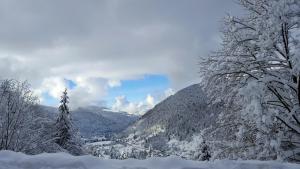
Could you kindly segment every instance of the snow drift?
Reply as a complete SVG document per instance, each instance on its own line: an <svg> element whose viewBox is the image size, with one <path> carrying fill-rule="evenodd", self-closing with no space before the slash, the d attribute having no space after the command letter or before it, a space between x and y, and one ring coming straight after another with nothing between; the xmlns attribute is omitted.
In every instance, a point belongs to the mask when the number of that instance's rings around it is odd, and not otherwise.
<svg viewBox="0 0 300 169"><path fill-rule="evenodd" d="M225 160L210 162L202 162L186 160L181 159L177 157L157 158L152 158L145 160L127 159L129 160L102 160L98 158L90 156L82 156L76 157L65 153L45 154L47 153L31 156L27 155L10 151L0 151L0 169L55 169L114 169L224 169L226 166L226 169L263 169L267 168L278 169L300 169L300 164L283 163L276 161L233 161Z"/></svg>

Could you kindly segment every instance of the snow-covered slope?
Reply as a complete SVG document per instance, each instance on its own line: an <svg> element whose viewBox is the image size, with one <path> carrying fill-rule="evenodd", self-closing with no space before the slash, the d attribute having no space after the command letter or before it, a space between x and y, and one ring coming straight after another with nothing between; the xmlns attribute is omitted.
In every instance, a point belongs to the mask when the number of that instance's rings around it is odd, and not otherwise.
<svg viewBox="0 0 300 169"><path fill-rule="evenodd" d="M138 118L138 116L130 115L124 112L114 112L107 110L103 108L91 107L87 107L85 108L79 108L72 112L72 116L74 123L78 128L82 136L89 138L90 137L94 137L108 135L115 133L117 133L125 129L134 121Z"/></svg>
<svg viewBox="0 0 300 169"><path fill-rule="evenodd" d="M194 84L179 91L175 94L169 97L160 103L150 110L145 114L135 123L127 129L128 133L146 134L165 133L166 136L177 136L180 140L191 136L195 133L199 132L203 129L215 124L216 117L220 111L218 109L218 105L208 108L207 103L207 97L198 84Z"/></svg>
<svg viewBox="0 0 300 169"><path fill-rule="evenodd" d="M207 101L208 99L206 95L203 91L200 85L196 84L185 88L179 91L158 104L152 109L147 112L134 123L125 130L116 140L112 140L109 145L88 145L87 148L90 153L101 158L113 158L121 159L132 158L143 159L155 156L156 157L175 155L182 157L182 158L200 160L201 156L202 137L205 129L209 133L209 128L216 125L217 118L223 108L218 104L208 106Z"/></svg>
<svg viewBox="0 0 300 169"><path fill-rule="evenodd" d="M225 161L203 162L184 160L177 157L159 158L152 158L145 160L127 159L129 160L102 160L98 158L90 156L85 156L75 157L65 153L41 154L40 155L30 156L19 153L8 151L0 151L0 169L225 169L223 168L230 169L300 169L300 164L283 163L274 161Z"/></svg>
<svg viewBox="0 0 300 169"><path fill-rule="evenodd" d="M86 138L97 137L114 134L119 132L125 129L138 118L138 116L130 115L125 112L114 112L101 107L90 106L92 107L82 107L75 110L71 112L71 115L75 125L79 129L81 136ZM45 106L41 106L41 111L45 112L51 120L55 120L58 112L57 108Z"/></svg>

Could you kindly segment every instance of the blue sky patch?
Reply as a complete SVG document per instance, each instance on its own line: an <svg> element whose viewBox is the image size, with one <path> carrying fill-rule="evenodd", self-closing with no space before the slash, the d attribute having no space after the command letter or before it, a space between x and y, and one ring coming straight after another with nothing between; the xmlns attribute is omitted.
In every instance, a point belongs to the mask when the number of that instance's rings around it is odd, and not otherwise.
<svg viewBox="0 0 300 169"><path fill-rule="evenodd" d="M71 80L67 79L64 79L67 86L65 86L69 89L72 89L76 87L77 86L75 82Z"/></svg>
<svg viewBox="0 0 300 169"><path fill-rule="evenodd" d="M57 106L59 104L59 100L58 100L50 95L49 94L48 92L44 92L43 94L42 92L42 97L43 99L42 104L44 104L48 106Z"/></svg>
<svg viewBox="0 0 300 169"><path fill-rule="evenodd" d="M126 96L129 101L132 102L137 102L145 100L145 97L149 94L154 95L152 96L158 95L162 93L171 86L168 78L164 75L146 75L142 78L133 80L125 80L121 81L121 86L108 89L108 96L104 99L107 101L108 106L110 106L114 103L115 99L115 97L120 96Z"/></svg>

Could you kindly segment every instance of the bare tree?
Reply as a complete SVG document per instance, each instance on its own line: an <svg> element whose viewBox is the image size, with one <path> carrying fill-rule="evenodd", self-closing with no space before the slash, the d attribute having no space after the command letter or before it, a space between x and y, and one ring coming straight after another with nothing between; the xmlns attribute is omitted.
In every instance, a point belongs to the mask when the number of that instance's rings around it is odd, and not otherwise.
<svg viewBox="0 0 300 169"><path fill-rule="evenodd" d="M33 114L34 108L37 102L37 98L33 96L33 94L29 87L28 82L23 82L21 83L15 80L4 80L0 82L0 132L1 130L0 139L0 149L18 151L22 151L32 142L31 138L34 138L30 135L34 132L30 128L31 118Z"/></svg>

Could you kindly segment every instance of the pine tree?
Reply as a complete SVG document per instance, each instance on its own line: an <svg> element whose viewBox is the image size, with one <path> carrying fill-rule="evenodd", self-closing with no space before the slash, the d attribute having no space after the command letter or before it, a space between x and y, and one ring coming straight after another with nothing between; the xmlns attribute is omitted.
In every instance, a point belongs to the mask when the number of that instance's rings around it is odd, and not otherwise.
<svg viewBox="0 0 300 169"><path fill-rule="evenodd" d="M69 100L67 90L66 88L61 97L59 109L59 114L56 123L56 143L70 153L74 155L78 155L82 154L82 152L80 140L74 127L71 120L70 111L68 106Z"/></svg>
<svg viewBox="0 0 300 169"><path fill-rule="evenodd" d="M70 130L72 127L70 116L69 108L67 104L69 103L69 98L67 95L67 90L66 88L61 97L61 99L59 109L59 113L58 118L56 124L57 128L57 132L56 137L57 135L56 143L63 147L66 145L71 138L71 135Z"/></svg>
<svg viewBox="0 0 300 169"><path fill-rule="evenodd" d="M208 145L207 145L205 141L204 140L201 144L201 153L200 160L203 161L209 161L211 157L210 149Z"/></svg>

